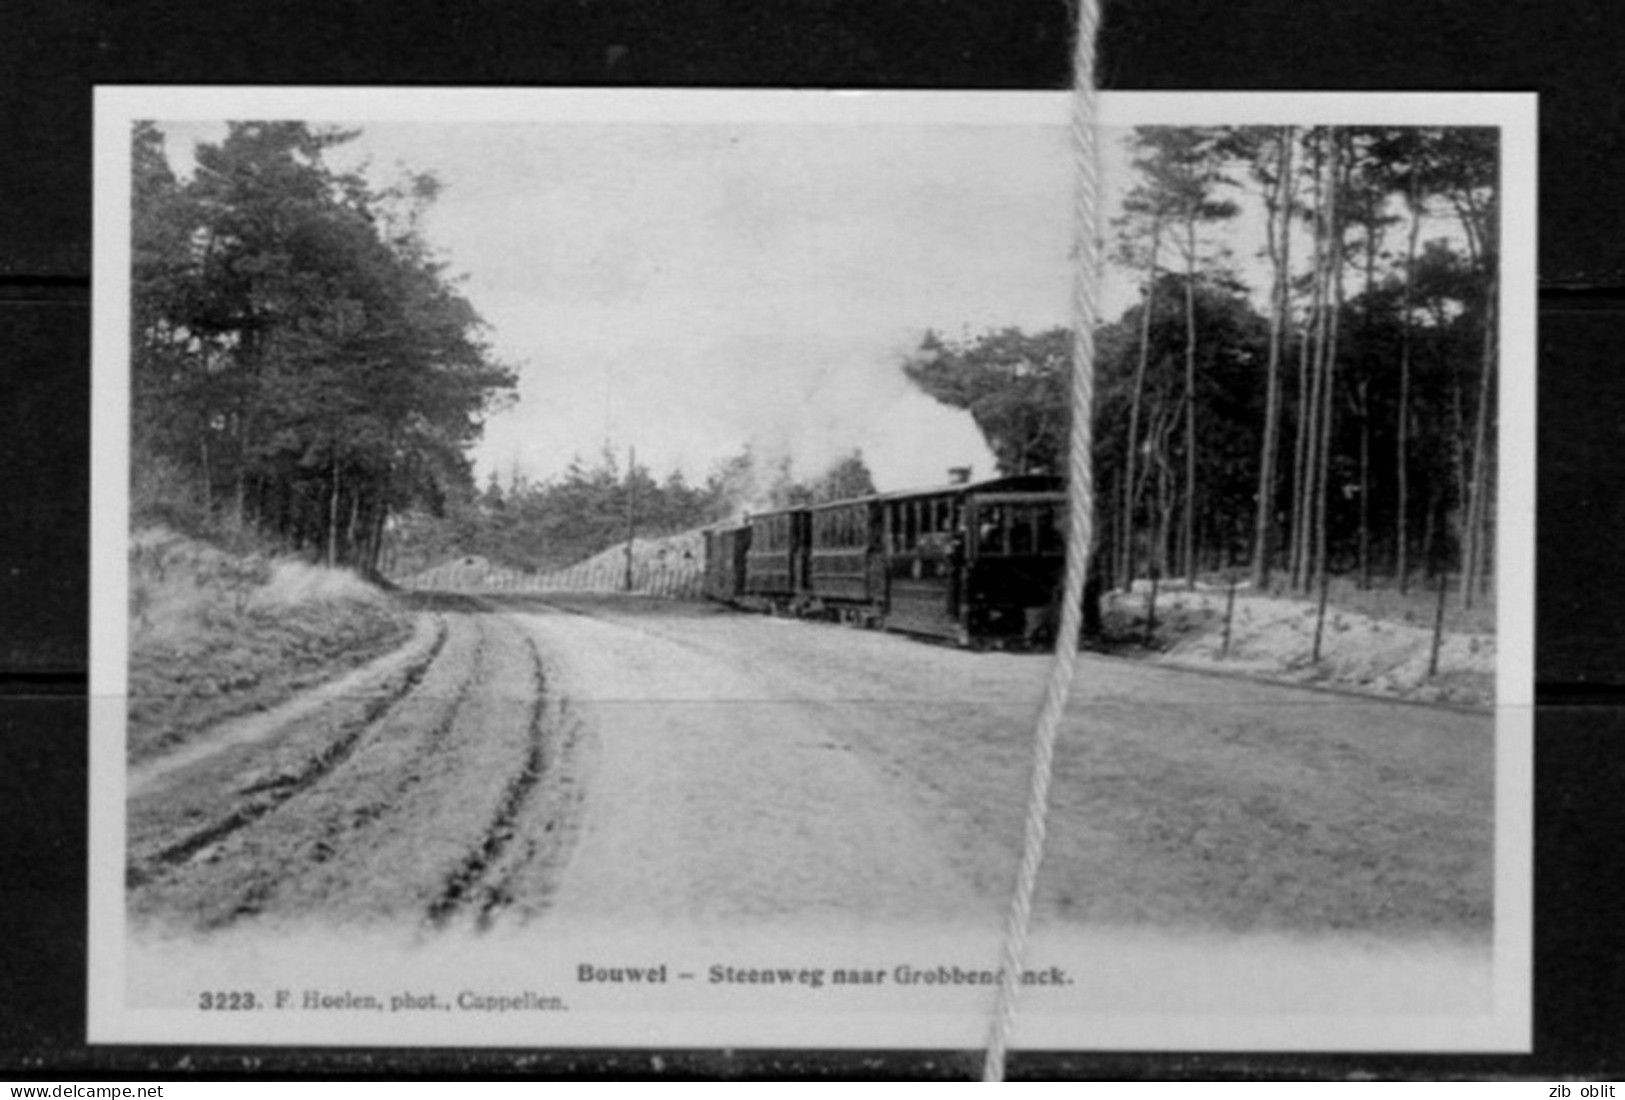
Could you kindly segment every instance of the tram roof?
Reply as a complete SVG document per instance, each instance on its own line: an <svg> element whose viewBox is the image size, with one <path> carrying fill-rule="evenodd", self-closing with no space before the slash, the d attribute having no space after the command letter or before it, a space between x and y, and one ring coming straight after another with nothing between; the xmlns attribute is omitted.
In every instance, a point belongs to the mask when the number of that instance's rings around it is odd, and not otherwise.
<svg viewBox="0 0 1625 1100"><path fill-rule="evenodd" d="M1053 475L1028 474L985 479L973 482L951 483L929 487L908 489L848 498L806 506L804 510L813 511L875 501L887 501L985 492L1060 491L1064 490L1064 479ZM777 511L792 511L798 509L781 509Z"/></svg>
<svg viewBox="0 0 1625 1100"><path fill-rule="evenodd" d="M1027 474L984 479L971 482L952 483L845 498L814 504L778 508L746 514L743 525L755 520L802 512L812 512L877 501L887 502L906 499L994 492L1064 492L1065 480L1057 475Z"/></svg>

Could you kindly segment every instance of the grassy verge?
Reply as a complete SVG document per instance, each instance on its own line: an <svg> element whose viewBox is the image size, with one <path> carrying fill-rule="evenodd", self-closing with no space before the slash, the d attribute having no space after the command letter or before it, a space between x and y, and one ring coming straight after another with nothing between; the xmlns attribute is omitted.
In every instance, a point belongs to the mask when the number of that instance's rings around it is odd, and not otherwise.
<svg viewBox="0 0 1625 1100"><path fill-rule="evenodd" d="M224 719L273 706L301 690L331 679L404 643L411 631L411 616L389 596L347 572L253 554L231 554L159 527L136 533L130 555L131 637L129 684L128 757L135 763L177 746Z"/></svg>

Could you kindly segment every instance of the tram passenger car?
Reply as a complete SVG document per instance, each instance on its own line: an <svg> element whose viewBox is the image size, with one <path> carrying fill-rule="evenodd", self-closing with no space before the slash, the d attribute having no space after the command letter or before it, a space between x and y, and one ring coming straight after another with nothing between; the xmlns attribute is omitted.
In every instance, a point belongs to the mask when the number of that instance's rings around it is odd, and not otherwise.
<svg viewBox="0 0 1625 1100"><path fill-rule="evenodd" d="M710 528L704 532L704 550L702 588L707 599L734 604L743 595L746 558L750 542L750 527L743 525Z"/></svg>
<svg viewBox="0 0 1625 1100"><path fill-rule="evenodd" d="M745 607L777 613L798 613L805 598L808 552L808 511L804 508L793 508L749 516L744 524L746 544L744 552L739 602Z"/></svg>
<svg viewBox="0 0 1625 1100"><path fill-rule="evenodd" d="M885 590L878 497L866 497L809 507L807 584L803 611L809 615L869 626L880 626Z"/></svg>
<svg viewBox="0 0 1625 1100"><path fill-rule="evenodd" d="M743 526L715 530L707 536L706 595L743 607L822 618L951 640L961 645L1037 640L1053 630L1064 563L1063 522L1065 495L1059 478L1031 475L866 497L751 516Z"/></svg>

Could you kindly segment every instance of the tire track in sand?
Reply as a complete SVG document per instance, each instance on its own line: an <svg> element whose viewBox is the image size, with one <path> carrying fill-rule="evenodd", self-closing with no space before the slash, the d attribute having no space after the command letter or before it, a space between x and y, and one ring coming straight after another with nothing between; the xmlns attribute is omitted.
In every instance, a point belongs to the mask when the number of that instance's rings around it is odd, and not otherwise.
<svg viewBox="0 0 1625 1100"><path fill-rule="evenodd" d="M344 721L336 733L321 714L290 735L291 745L267 741L245 762L238 753L178 775L165 787L184 785L194 805L149 797L131 807L132 854L130 912L213 928L264 911L280 891L297 884L302 868L324 864L334 853L333 842L385 816L401 782L401 766L445 734L474 679L484 633L473 615L448 615L440 644L400 692L368 704L361 719ZM183 829L181 839L164 844L162 825L208 815L216 819L203 829ZM136 841L150 818L159 839L156 853L143 859Z"/></svg>
<svg viewBox="0 0 1625 1100"><path fill-rule="evenodd" d="M548 767L546 716L547 684L540 655L530 637L522 637L522 645L530 660L532 676L532 702L525 728L530 738L521 768L510 777L485 833L448 875L438 897L428 906L427 919L432 926L444 927L460 914L472 911L479 926L488 926L493 911L513 900L503 890L503 881L512 877L513 868L504 868L505 858L518 835L518 819Z"/></svg>
<svg viewBox="0 0 1625 1100"><path fill-rule="evenodd" d="M533 640L508 617L494 612L450 615L433 659L410 688L323 751L324 764L288 766L285 747L269 741L219 756L212 771L194 767L165 785L212 792L212 807L230 806L223 819L166 844L130 893L132 916L210 929L249 919L280 924L420 924L431 930L467 926L486 928L500 911L529 914L545 906L574 835L578 797L574 774L575 726L561 697L549 690L549 672Z"/></svg>
<svg viewBox="0 0 1625 1100"><path fill-rule="evenodd" d="M371 665L307 698L302 698L252 720L252 730L227 732L224 736L134 772L129 782L133 839L125 886L133 890L273 811L343 763L352 754L369 727L412 692L438 658L449 636L445 619L436 616L428 646L422 647L418 635L408 649L424 651L377 683L378 669ZM238 788L237 794L251 796L206 825L157 845L142 843L141 803L167 807L180 792L172 788L198 785L188 771L199 771L198 765L233 748L272 738L307 716L314 725L325 717L333 732L310 753L297 760L291 770L281 767ZM185 818L205 817L208 811L192 806L183 811ZM357 712L339 714L355 703L358 697L363 700Z"/></svg>
<svg viewBox="0 0 1625 1100"><path fill-rule="evenodd" d="M741 921L850 920L960 922L979 919L985 900L957 873L944 847L885 778L849 749L820 708L777 689L762 673L630 624L543 606L523 616L524 626L561 668L555 691L570 696L592 738L593 768L581 818L579 846L559 882L551 919L590 925L611 918L621 927L664 928L676 923L737 927Z"/></svg>

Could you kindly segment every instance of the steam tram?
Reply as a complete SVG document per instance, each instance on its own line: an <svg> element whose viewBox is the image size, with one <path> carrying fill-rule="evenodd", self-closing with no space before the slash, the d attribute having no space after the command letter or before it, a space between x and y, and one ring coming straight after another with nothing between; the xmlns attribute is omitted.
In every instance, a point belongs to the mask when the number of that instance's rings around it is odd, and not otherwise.
<svg viewBox="0 0 1625 1100"><path fill-rule="evenodd" d="M918 491L887 494L751 515L740 525L714 529L706 533L705 594L709 598L753 610L833 620L950 640L962 645L1037 641L1053 631L1064 561L1063 526L1065 495L1060 478L1030 474Z"/></svg>

